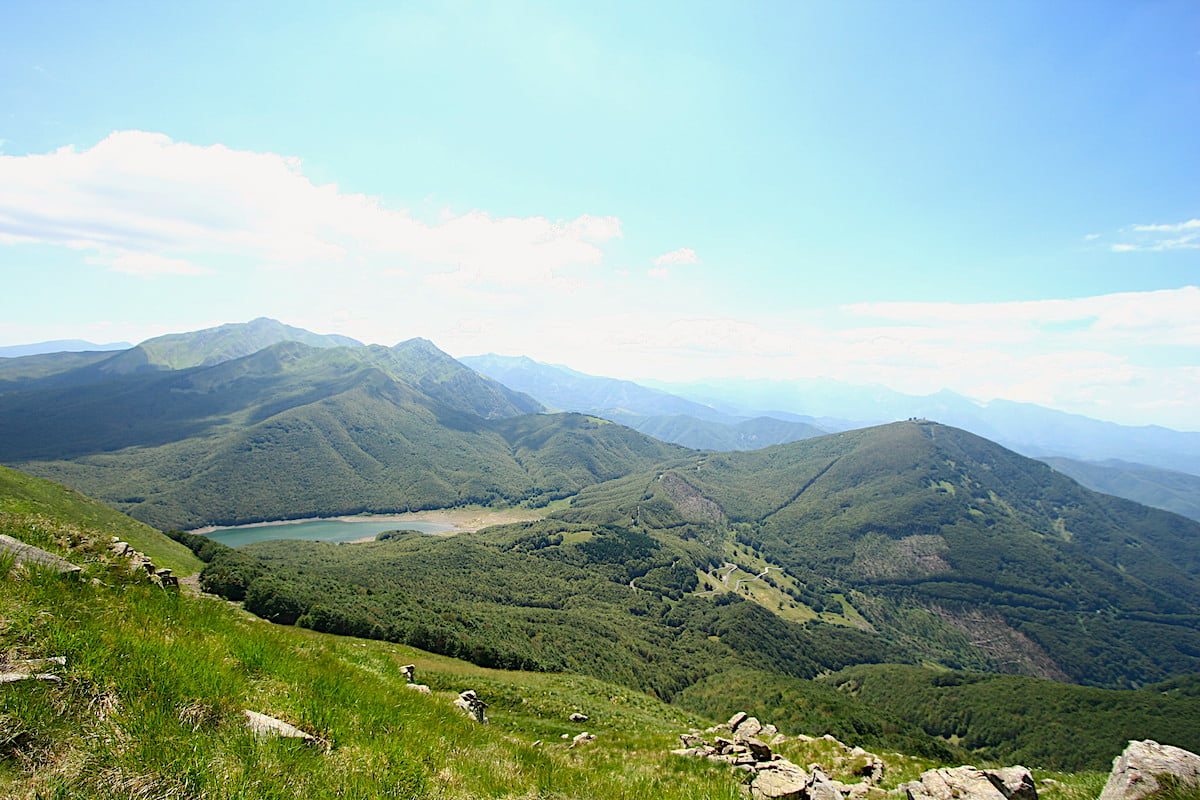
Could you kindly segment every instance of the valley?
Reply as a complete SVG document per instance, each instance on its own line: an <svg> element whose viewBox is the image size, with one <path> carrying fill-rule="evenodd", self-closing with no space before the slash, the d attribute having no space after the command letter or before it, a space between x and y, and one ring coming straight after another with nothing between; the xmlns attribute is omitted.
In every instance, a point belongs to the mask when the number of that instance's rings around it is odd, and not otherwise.
<svg viewBox="0 0 1200 800"><path fill-rule="evenodd" d="M314 684L338 700L327 669L392 681L402 660L431 673L432 691L450 693L461 674L486 691L508 740L467 738L506 763L540 763L538 770L570 770L577 753L533 757L525 742L564 733L538 692L553 685L554 706L629 704L609 718L643 715L655 732L748 711L791 731L904 754L915 763L1021 760L1040 769L1098 774L1130 738L1154 738L1197 751L1197 677L1200 673L1200 522L1086 488L1050 466L966 430L924 418L825 432L808 423L740 428L779 436L767 447L700 450L652 438L599 407L605 402L658 404L660 411L681 410L674 399L636 387L589 383L599 394L591 411L564 410L475 372L422 339L388 348L308 335L268 319L146 342L130 350L58 359L39 354L0 362L0 462L0 516L6 532L83 562L89 582L61 586L46 576L14 580L4 646L31 658L67 652L82 660L79 689L101 698L103 679L89 666L135 652L130 682L146 657L170 659L132 630L100 635L102 613L132 614L167 642L173 625L207 626L223 634L197 635L238 698L259 696L333 740L347 742L348 709L326 707L284 675L285 652L303 653ZM205 687L217 679L165 668L162 696L134 702L126 684L116 694L160 722L134 736L130 754L179 734L175 705L198 709L193 731L228 731L237 700ZM113 536L273 626L218 620L202 605L229 606L139 585L104 549ZM1 712L26 727L7 744L9 781L22 783L50 709L24 687ZM656 792L738 792L724 777L638 755ZM401 734L387 757L400 796L422 796L432 778L420 746ZM461 796L506 796L434 758L463 787ZM388 704L427 714L411 693L386 694ZM48 604L71 622L46 628L37 616ZM93 723L72 711L63 729L69 739ZM211 796L235 796L243 765L224 789L205 783ZM68 775L40 762L51 786L72 786ZM630 746L613 722L612 764ZM243 755L217 748L203 758L235 764ZM745 426L714 411L705 424ZM1090 732L1074 739L1051 733L1064 728ZM81 732L70 747L91 752ZM309 786L331 787L312 771Z"/></svg>

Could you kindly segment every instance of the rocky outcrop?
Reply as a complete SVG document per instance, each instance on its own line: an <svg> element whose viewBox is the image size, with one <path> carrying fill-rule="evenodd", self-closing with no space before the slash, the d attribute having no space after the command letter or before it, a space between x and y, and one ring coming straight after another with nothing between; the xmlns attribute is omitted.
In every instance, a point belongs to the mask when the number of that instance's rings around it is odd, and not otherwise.
<svg viewBox="0 0 1200 800"><path fill-rule="evenodd" d="M488 719L486 713L487 704L480 700L474 690L466 690L460 694L458 698L454 701L454 705L462 711L468 716L482 724L488 724Z"/></svg>
<svg viewBox="0 0 1200 800"><path fill-rule="evenodd" d="M971 766L930 770L921 774L919 780L903 784L897 788L905 793L907 800L1037 800L1036 786L1028 769L1018 766L999 769L981 769Z"/></svg>
<svg viewBox="0 0 1200 800"><path fill-rule="evenodd" d="M680 736L684 748L671 751L676 755L704 758L750 774L745 788L755 800L843 800L866 797L884 773L883 759L860 748L847 747L832 737L823 737L838 747L834 755L836 766L862 778L859 783L847 784L829 779L819 764L812 764L806 769L773 752L772 746L789 741L772 725L766 725L740 711L727 722L702 731L694 731ZM806 741L815 741L809 737L797 737Z"/></svg>
<svg viewBox="0 0 1200 800"><path fill-rule="evenodd" d="M12 558L15 565L28 567L32 565L62 573L74 573L81 572L82 568L57 555L25 543L8 535L0 534L0 555Z"/></svg>
<svg viewBox="0 0 1200 800"><path fill-rule="evenodd" d="M1114 760L1112 772L1100 796L1100 800L1139 800L1171 783L1183 788L1200 790L1200 755L1176 747L1160 744L1151 740L1130 741L1125 751Z"/></svg>
<svg viewBox="0 0 1200 800"><path fill-rule="evenodd" d="M166 588L179 588L179 578L172 575L172 570L168 568L158 568L149 557L133 548L129 543L125 542L114 536L109 549L116 555L128 559L132 567L136 570L144 570L152 581Z"/></svg>

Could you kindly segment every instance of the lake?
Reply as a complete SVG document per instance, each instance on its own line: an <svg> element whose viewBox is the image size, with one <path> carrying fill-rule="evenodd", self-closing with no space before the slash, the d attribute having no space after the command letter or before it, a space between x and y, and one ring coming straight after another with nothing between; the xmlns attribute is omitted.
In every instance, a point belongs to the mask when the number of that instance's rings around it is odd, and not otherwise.
<svg viewBox="0 0 1200 800"><path fill-rule="evenodd" d="M205 533L208 537L231 547L236 547L255 542L279 539L296 539L333 542L348 542L373 537L382 532L400 529L432 534L456 530L452 525L416 520L377 519L332 519L276 522L216 529Z"/></svg>

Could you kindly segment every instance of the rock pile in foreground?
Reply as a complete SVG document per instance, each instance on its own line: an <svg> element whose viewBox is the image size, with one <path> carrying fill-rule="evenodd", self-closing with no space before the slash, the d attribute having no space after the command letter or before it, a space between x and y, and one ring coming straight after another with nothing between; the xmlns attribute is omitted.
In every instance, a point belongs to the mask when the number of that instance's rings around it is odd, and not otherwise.
<svg viewBox="0 0 1200 800"><path fill-rule="evenodd" d="M851 785L828 778L819 765L813 764L806 769L772 751L772 747L789 740L772 725L766 725L740 711L727 722L710 728L680 735L685 747L671 751L677 755L701 758L724 764L750 774L747 787L751 797L757 800L843 800L867 797L873 790L882 797L882 791L875 789L875 784L884 774L884 764L881 758L860 748L850 748L830 737L823 737L842 749L839 766L849 766L862 780ZM810 737L796 737L810 741Z"/></svg>
<svg viewBox="0 0 1200 800"><path fill-rule="evenodd" d="M930 770L922 773L919 780L903 784L897 788L910 800L1037 800L1037 790L1030 771L1026 767L1016 766L998 769L981 769L971 766Z"/></svg>
<svg viewBox="0 0 1200 800"><path fill-rule="evenodd" d="M850 747L827 735L820 738L833 744L833 753L821 757L828 762L801 767L771 749L788 741L819 741L807 736L788 737L741 711L725 723L700 731L696 730L680 735L684 747L670 751L675 755L705 759L749 774L744 789L753 800L1038 800L1038 789L1030 771L1027 767L981 768L965 766L927 770L915 781L910 781L886 792L878 786L886 768L882 758L858 747ZM1113 768L1099 800L1146 800L1158 792L1175 790L1200 798L1200 755L1175 747L1147 740L1130 742L1125 751L1114 760ZM858 776L859 782L849 784L827 777L825 768L837 774Z"/></svg>
<svg viewBox="0 0 1200 800"><path fill-rule="evenodd" d="M1125 751L1114 760L1113 768L1099 800L1139 800L1172 784L1181 789L1191 790L1200 795L1200 755L1173 746L1160 744L1151 740L1130 741Z"/></svg>

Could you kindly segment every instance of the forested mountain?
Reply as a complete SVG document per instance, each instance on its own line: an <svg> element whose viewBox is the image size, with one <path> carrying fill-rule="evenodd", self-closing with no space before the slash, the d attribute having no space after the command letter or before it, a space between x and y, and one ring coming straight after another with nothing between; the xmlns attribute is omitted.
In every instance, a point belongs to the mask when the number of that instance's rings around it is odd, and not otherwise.
<svg viewBox="0 0 1200 800"><path fill-rule="evenodd" d="M652 509L665 511L664 526L680 525L672 496L709 516L705 529L726 529L761 556L813 591L855 593L852 605L881 633L910 643L932 660L959 667L1022 672L1098 685L1120 686L1196 669L1200 642L1200 526L1181 517L1089 491L1043 465L960 430L925 422L908 422L828 436L754 452L711 455L653 481L633 477L584 492L569 514L653 520Z"/></svg>
<svg viewBox="0 0 1200 800"><path fill-rule="evenodd" d="M542 364L527 358L486 355L462 358L462 363L512 388L533 396L550 407L596 415L615 421L658 439L697 449L722 451L755 449L822 435L827 431L805 420L763 416L748 417L723 413L709 406L630 382L588 375L564 367Z"/></svg>
<svg viewBox="0 0 1200 800"><path fill-rule="evenodd" d="M587 607L614 621L630 614L654 621L707 613L712 597L755 601L735 604L736 627L714 620L705 634L739 644L740 662L803 677L844 660L932 662L955 668L1018 673L1107 687L1126 687L1200 669L1200 523L1087 490L1050 468L960 430L925 422L905 422L749 452L699 455L659 469L584 488L568 507L544 520L436 542L418 536L365 549L292 543L251 545L244 551L284 570L272 578L277 589L247 596L259 610L275 608L277 593L299 619L336 596L336 613L324 606L311 623L404 639L419 636L516 664L585 669L589 659L571 655L583 622L572 615ZM609 651L590 657L607 674L642 675L638 662L677 661L648 645L628 642L629 653ZM414 620L449 619L435 610L416 607L440 598L472 599L472 613L439 633L417 632ZM655 669L666 685L687 685L686 675L661 666ZM588 639L627 641L624 635L597 630ZM531 613L537 629L517 624ZM586 585L587 602L571 598ZM828 649L813 643L832 635ZM695 655L713 668L723 663Z"/></svg>
<svg viewBox="0 0 1200 800"><path fill-rule="evenodd" d="M1102 462L1087 462L1057 457L1045 457L1040 459L1055 469L1093 490L1113 495L1156 508L1167 510L1200 521L1200 476L1114 460Z"/></svg>
<svg viewBox="0 0 1200 800"><path fill-rule="evenodd" d="M81 384L0 394L0 459L32 473L54 478L101 498L143 520L162 527L451 506L465 503L540 502L572 494L588 483L613 478L686 452L618 426L574 415L523 417L542 408L538 403L462 366L425 340L412 340L393 347L369 346L316 348L296 342L281 342L249 355L204 367L134 371Z"/></svg>

